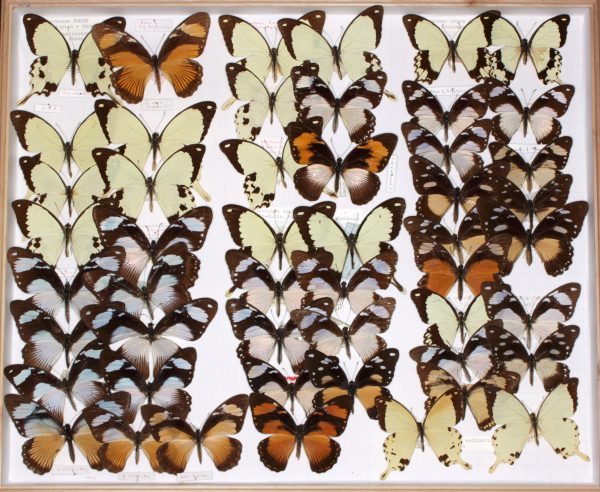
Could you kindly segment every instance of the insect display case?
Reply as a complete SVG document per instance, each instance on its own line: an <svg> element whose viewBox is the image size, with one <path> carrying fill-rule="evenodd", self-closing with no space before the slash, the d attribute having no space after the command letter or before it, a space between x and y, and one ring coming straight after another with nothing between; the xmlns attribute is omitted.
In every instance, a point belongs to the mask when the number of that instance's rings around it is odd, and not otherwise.
<svg viewBox="0 0 600 492"><path fill-rule="evenodd" d="M1 484L5 488L206 487L455 487L598 487L597 179L599 6L597 1L521 5L442 2L434 6L397 2L372 5L316 3L300 9L290 2L185 4L6 1L2 6L1 190L2 272L2 399Z"/></svg>

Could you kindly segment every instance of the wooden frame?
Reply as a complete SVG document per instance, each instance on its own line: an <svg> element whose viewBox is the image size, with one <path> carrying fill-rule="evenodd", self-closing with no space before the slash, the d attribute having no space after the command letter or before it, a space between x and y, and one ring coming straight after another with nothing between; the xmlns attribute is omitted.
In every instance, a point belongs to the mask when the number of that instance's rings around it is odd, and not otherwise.
<svg viewBox="0 0 600 492"><path fill-rule="evenodd" d="M9 113L12 108L10 99L11 37L13 9L21 7L51 7L55 6L90 7L96 3L91 0L2 0L1 10L0 79L0 191L0 258L6 258L7 216L9 209L6 203L8 192L8 140L11 129L9 123ZM592 116L592 152L594 184L594 222L596 271L595 276L596 286L600 285L600 216L599 212L600 146L600 0L540 0L525 7L576 7L589 9L591 58L594 64L591 70ZM526 6L519 0L436 0L427 3L427 7L489 7L501 9L505 7L517 8ZM10 486L0 482L0 489L5 490L63 489L76 490L109 490L132 489L136 486L76 486L52 485ZM4 324L6 305L3 301L0 305L0 366L4 367ZM600 329L596 326L597 404L600 408ZM114 5L135 7L151 4L152 0L105 0L104 6ZM331 6L362 5L368 2L336 1L320 1L310 0L305 6ZM240 0L212 0L208 3L202 3L201 7L224 5L231 6L249 6ZM294 0L261 0L252 3L257 6L282 5L295 5ZM418 6L422 4L414 0L380 0L383 5ZM7 270L5 261L0 261L0 299L4 299L5 283ZM424 487L420 490L435 489L457 490L482 488L476 485L456 487L444 486ZM343 489L362 490L362 486L315 486L310 488L325 490L336 490ZM367 489L387 490L416 487L392 485L383 483L379 486L372 486ZM186 0L170 0L160 6L191 6L193 2ZM600 484L586 487L566 487L562 485L555 488L570 489L600 490ZM261 486L216 486L222 488L260 490ZM4 421L3 403L0 399L0 440ZM600 320L600 289L596 296L596 318ZM170 490L171 485L150 485L151 490ZM596 447L600 449L600 422L597 423ZM300 486L288 487L270 486L279 490L299 490ZM505 489L518 490L522 488L513 486L497 487L493 490ZM4 378L0 378L0 392L4 395ZM2 453L0 448L0 475L2 471ZM596 468L600 471L600 463L596 463ZM193 488L204 488L200 485Z"/></svg>

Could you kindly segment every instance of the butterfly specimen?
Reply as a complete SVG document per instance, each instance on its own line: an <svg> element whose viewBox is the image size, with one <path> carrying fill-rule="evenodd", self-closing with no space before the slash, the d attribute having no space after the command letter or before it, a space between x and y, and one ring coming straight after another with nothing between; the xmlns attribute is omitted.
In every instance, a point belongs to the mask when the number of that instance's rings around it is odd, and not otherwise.
<svg viewBox="0 0 600 492"><path fill-rule="evenodd" d="M545 391L548 392L568 379L570 374L569 367L561 362L569 358L572 352L575 342L579 335L581 329L574 325L567 326L561 325L540 342L534 352L530 353L528 351L515 335L503 328L503 322L498 320L486 328L486 336L495 355L503 368L517 374L523 379L529 373L529 382L533 385L534 373L537 373L544 386Z"/></svg>
<svg viewBox="0 0 600 492"><path fill-rule="evenodd" d="M222 211L232 238L241 251L247 253L259 262L268 267L276 256L280 270L282 268L284 255L289 261L289 255L294 251L299 250L306 251L307 247L295 222L290 223L285 232L276 232L268 222L254 211L235 204L224 205ZM332 217L335 212L335 205L330 201L314 205L311 209Z"/></svg>
<svg viewBox="0 0 600 492"><path fill-rule="evenodd" d="M131 454L135 453L135 464L139 463L140 450L144 453L154 471L161 472L161 468L157 461L156 452L160 444L152 436L148 425L143 426L138 432L131 427L131 422L126 421L123 417L101 407L93 406L83 410L82 414L90 429L93 436L101 445L98 451L98 456L103 468L112 473L119 473L123 470ZM127 401L130 401L130 395L124 391L119 393L127 396Z"/></svg>
<svg viewBox="0 0 600 492"><path fill-rule="evenodd" d="M544 266L546 273L552 276L557 276L565 272L572 264L574 252L572 242L580 233L589 208L588 203L584 201L578 201L569 203L551 212L542 219L535 228L526 229L518 218L510 211L504 207L490 203L482 203L478 207L482 221L482 226L486 235L492 235L499 231L510 234L512 241L507 259L510 268L524 250L527 264L532 265L534 249L537 253Z"/></svg>
<svg viewBox="0 0 600 492"><path fill-rule="evenodd" d="M498 362L491 343L487 337L488 333L486 329L488 326L498 324L498 322L493 321L487 323L480 328L463 344L462 350L458 351L451 346L446 344L441 335L437 326L432 325L424 338L424 345L413 348L409 353L410 357L418 363L428 363L445 370L457 381L463 381L470 382L474 380L478 381L486 378L498 369Z"/></svg>
<svg viewBox="0 0 600 492"><path fill-rule="evenodd" d="M239 345L237 353L252 391L266 395L276 401L283 407L289 399L291 406L291 410L293 414L296 400L307 414L313 409L313 399L318 390L311 382L310 374L305 370L301 370L296 378L290 381L274 367L266 361L254 357L249 353L250 341L245 341Z"/></svg>
<svg viewBox="0 0 600 492"><path fill-rule="evenodd" d="M191 395L183 389L189 385L193 379L197 356L195 348L188 347L179 349L158 368L151 380L147 380L128 359L115 353L108 355L105 359L105 380L107 388L112 391L124 391L130 394L131 402L127 413L128 419L132 422L138 410L145 402L157 404L168 409L174 408L178 413L185 414L189 412L192 399Z"/></svg>
<svg viewBox="0 0 600 492"><path fill-rule="evenodd" d="M95 112L84 119L77 127L70 141L65 142L58 132L49 122L34 114L26 111L18 110L10 112L11 121L21 145L27 151L39 155L39 160L52 168L59 174L66 160L69 177L72 176L72 164L76 165L81 171L85 171L89 168L95 166L95 162L92 156L92 150L98 147L106 147L109 143L103 132Z"/></svg>
<svg viewBox="0 0 600 492"><path fill-rule="evenodd" d="M379 69L381 64L377 56L372 53L379 45L381 38L384 8L379 4L366 9L356 16L345 29L339 42L336 46L331 46L322 34L311 26L301 21L287 18L278 21L278 26L284 42L291 56L299 62L308 60L319 65L319 75L324 81L329 81L333 72L337 73L340 78L347 74L353 82L368 73Z"/></svg>
<svg viewBox="0 0 600 492"><path fill-rule="evenodd" d="M546 145L551 143L561 134L562 126L558 119L564 115L568 109L576 88L571 85L560 85L548 90L538 98L530 105L524 106L516 95L509 87L494 79L488 78L485 82L488 91L490 109L497 114L493 118L492 134L497 141L504 143L508 143L520 128L523 127L523 138L531 130L537 143Z"/></svg>
<svg viewBox="0 0 600 492"><path fill-rule="evenodd" d="M481 286L485 281L497 281L502 276L507 275L507 256L512 237L508 234L498 234L492 237L470 255L464 263L457 263L444 247L424 234L414 234L411 239L413 245L416 265L425 275L418 281L418 287L428 289L445 298L456 284L458 299L462 298L465 285L475 297L480 294Z"/></svg>
<svg viewBox="0 0 600 492"><path fill-rule="evenodd" d="M69 367L72 359L89 343L95 339L95 335L83 322L79 322L71 332L65 332L54 318L49 315L34 304L33 300L15 300L10 302L10 310L16 324L20 337L25 343L21 352L24 364L50 372L64 352L66 366Z"/></svg>
<svg viewBox="0 0 600 492"><path fill-rule="evenodd" d="M95 112L106 139L112 144L122 146L122 153L137 165L140 169L144 168L149 155L152 154L153 170L156 166L159 152L163 161L185 146L202 142L208 131L216 110L216 103L208 101L196 103L184 109L173 117L160 133L155 131L151 134L139 118L131 111L113 101L103 99L95 102Z"/></svg>
<svg viewBox="0 0 600 492"><path fill-rule="evenodd" d="M219 19L219 25L221 29L227 50L232 56L242 58L238 62L246 67L262 81L265 81L271 73L274 82L280 74L285 77L289 76L292 67L297 64L288 51L282 39L276 47L271 47L259 30L250 23L238 17L230 15L221 15ZM321 33L327 16L323 10L313 10L302 16L298 20L315 30L317 33Z"/></svg>
<svg viewBox="0 0 600 492"><path fill-rule="evenodd" d="M315 394L314 401L316 408L320 408L340 395L348 395L351 399L358 398L372 420L377 418L377 412L376 399L382 397L392 397L386 386L392 382L396 365L399 357L399 352L394 349L384 349L365 361L363 366L358 371L353 381L349 381L347 375L340 366L340 362L337 357L323 354L317 350L308 350L305 357L305 366L310 375L311 382L319 391Z"/></svg>
<svg viewBox="0 0 600 492"><path fill-rule="evenodd" d="M122 197L119 202L119 207L125 215L135 218L139 217L141 210L148 198L151 212L156 201L170 222L195 206L195 199L191 189L198 177L206 146L199 144L191 144L183 147L161 164L158 170L153 177L147 177L137 166L134 162L118 152L107 148L98 148L93 151L93 156L97 164L104 182L111 192L119 192Z"/></svg>
<svg viewBox="0 0 600 492"><path fill-rule="evenodd" d="M149 378L150 357L154 368L154 376L163 365L179 348L172 338L177 338L187 341L195 341L201 337L216 314L217 302L208 298L199 298L172 311L155 324L151 322L146 324L136 317L126 312L123 303L108 303L86 306L80 313L81 319L96 335L100 339L112 344L123 342L116 353L127 358L145 378Z"/></svg>
<svg viewBox="0 0 600 492"><path fill-rule="evenodd" d="M591 459L579 450L579 433L578 426L571 418L577 409L577 395L578 379L571 378L560 384L545 397L536 413L530 412L518 398L511 394L504 391L498 391L492 405L494 420L498 426L493 435L492 440L496 461L489 469L490 473L494 472L500 464L505 463L512 465L521 454L527 442L532 439L539 446L540 436L545 439L553 450L564 459L574 456L578 456L586 462Z"/></svg>
<svg viewBox="0 0 600 492"><path fill-rule="evenodd" d="M249 399L254 425L258 431L270 436L259 442L258 449L261 461L269 469L276 472L280 472L286 469L291 454L296 450L296 457L299 459L303 447L307 456L311 470L316 473L324 473L333 467L336 463L341 451L341 446L332 438L340 436L344 432L352 406L352 399L346 395L339 396L308 414L303 424L297 424L288 411L273 399L260 393L252 393Z"/></svg>
<svg viewBox="0 0 600 492"><path fill-rule="evenodd" d="M22 16L28 44L31 50L37 57L30 66L30 91L17 104L22 105L33 95L38 94L49 96L56 91L65 73L70 71L72 84L74 85L76 70L80 71L86 90L94 97L105 94L112 97L110 90L110 70L89 33L84 38L78 49L71 49L67 41L60 31L51 22L38 15L29 13ZM122 17L112 17L102 22L117 32L125 30L126 20Z"/></svg>
<svg viewBox="0 0 600 492"><path fill-rule="evenodd" d="M261 131L267 117L272 125L275 115L285 130L289 123L296 120L297 113L292 81L290 77L286 78L278 87L276 91L272 92L266 87L261 79L241 63L228 63L226 67L226 74L233 97L222 106L223 111L227 109L237 100L246 102L236 110L235 121L237 135L239 139L254 141ZM307 75L318 69L308 63L297 68Z"/></svg>
<svg viewBox="0 0 600 492"><path fill-rule="evenodd" d="M489 54L486 49L492 44L492 31L495 24L500 17L500 12L495 10L489 10L475 17L463 27L456 40L450 40L437 25L425 18L418 15L406 15L402 18L411 43L418 52L413 63L416 80L427 83L431 83L437 79L444 65L448 61L452 71L455 71L457 61L461 62L472 79L480 80L489 74Z"/></svg>
<svg viewBox="0 0 600 492"><path fill-rule="evenodd" d="M480 153L486 150L489 136L492 129L492 120L481 119L466 128L456 136L451 145L442 145L435 135L425 128L416 123L408 122L402 124L401 128L408 148L411 154L419 156L435 164L449 173L452 166L457 170L463 182L467 181L483 169L483 160Z"/></svg>
<svg viewBox="0 0 600 492"><path fill-rule="evenodd" d="M429 396L424 406L428 410L435 404L436 400L449 391L458 390L461 394L463 402L463 412L461 420L465 418L467 406L471 412L480 430L488 430L495 426L491 407L491 400L494 394L501 389L514 393L518 389L520 378L518 374L508 371L492 372L473 384L462 385L451 375L443 369L432 364L426 363L418 363L417 370L423 392Z"/></svg>
<svg viewBox="0 0 600 492"><path fill-rule="evenodd" d="M489 149L493 162L490 166L497 166L497 162L507 161L510 165L506 170L506 177L512 181L520 188L525 184L530 193L534 183L540 188L555 178L560 175L568 160L573 141L570 136L557 137L553 142L542 148L530 162L526 162L520 154L505 144L498 142L490 142Z"/></svg>
<svg viewBox="0 0 600 492"><path fill-rule="evenodd" d="M192 300L188 289L192 287L197 279L200 263L197 257L188 251L185 243L175 243L164 251L162 255L152 267L144 283L131 283L117 272L107 270L101 267L91 268L83 274L82 278L85 285L96 297L101 303L112 302L121 302L127 312L138 318L145 310L152 319L157 308L166 315ZM116 247L114 249L123 252L122 248Z"/></svg>
<svg viewBox="0 0 600 492"><path fill-rule="evenodd" d="M292 69L291 74L296 102L299 108L298 117L302 121L317 117L321 118L325 127L331 120L333 132L337 131L340 120L346 128L351 141L357 143L362 142L369 138L375 129L376 121L375 115L370 111L379 105L387 82L387 74L379 70L371 72L353 82L339 97L335 96L331 87L315 73L319 72L317 64L309 76L302 67L296 67Z"/></svg>
<svg viewBox="0 0 600 492"><path fill-rule="evenodd" d="M335 356L344 348L347 357L351 357L350 347L354 348L365 363L386 349L387 345L384 339L380 335L388 330L395 308L395 298L388 297L376 299L357 314L349 326L340 326L331 319L331 313L325 313L313 310L305 309L293 311L290 316L296 324L302 337L314 348L328 356Z"/></svg>
<svg viewBox="0 0 600 492"><path fill-rule="evenodd" d="M320 135L314 131L300 124L291 123L288 128L288 133L292 154L296 162L303 166L294 174L294 182L298 191L303 198L313 201L317 200L331 179L335 177L334 192L339 192L341 179L346 186L352 202L356 205L363 205L372 200L378 192L381 185L377 174L385 169L396 147L397 141L397 135L390 133L383 133L372 137L352 149L344 158L336 157Z"/></svg>
<svg viewBox="0 0 600 492"><path fill-rule="evenodd" d="M41 475L48 473L51 469L57 456L66 444L71 461L75 463L75 446L85 456L91 468L99 471L102 467L97 454L101 444L95 440L86 422L81 414L70 424L56 418L45 408L31 399L21 395L9 394L4 396L4 404L19 434L28 439L23 445L21 454L25 465L36 474Z"/></svg>
<svg viewBox="0 0 600 492"><path fill-rule="evenodd" d="M283 326L276 327L270 319L260 311L243 299L229 299L226 304L226 311L231 323L234 335L242 344L250 357L268 362L276 354L277 363L281 364L284 352L294 372L300 372L305 352L310 348L308 343L303 340L295 324L291 321L286 322ZM332 302L328 299L320 299L308 305L306 309L313 313L317 312L327 316L331 314L334 307Z"/></svg>
<svg viewBox="0 0 600 492"><path fill-rule="evenodd" d="M297 251L292 252L292 264L298 283L303 290L311 294L313 299L330 298L335 303L343 299L347 299L353 312L358 313L380 297L375 291L387 289L391 283L395 273L398 256L395 250L389 249L365 262L347 281L342 281L341 274L329 266L331 262L323 262L322 259L330 255L322 254L318 255Z"/></svg>
<svg viewBox="0 0 600 492"><path fill-rule="evenodd" d="M61 175L50 166L40 161L40 154L30 157L23 157L18 160L29 190L33 193L35 202L59 216L67 204L69 216L75 211L80 213L93 203L97 202L108 190L99 186L102 180L97 166L90 167L81 174L73 184L66 184Z"/></svg>
<svg viewBox="0 0 600 492"><path fill-rule="evenodd" d="M429 326L436 325L436 332L447 346L452 346L458 333L460 337L460 341L464 342L467 335L471 336L489 320L484 301L483 295L474 297L464 311L456 309L445 297L427 289L420 288L411 291L411 298L416 307L422 321ZM482 284L482 294L485 287L493 284Z"/></svg>
<svg viewBox="0 0 600 492"><path fill-rule="evenodd" d="M490 319L500 319L503 323L503 328L519 338L525 337L527 348L531 347L532 336L541 341L554 332L563 324L570 320L574 313L581 291L581 285L577 283L566 283L544 295L530 311L526 310L522 303L506 284L486 283L482 285L481 294L487 314Z"/></svg>
<svg viewBox="0 0 600 492"><path fill-rule="evenodd" d="M108 206L97 205L93 211L93 215L103 248L122 247L125 253L125 258L119 273L131 283L136 283L149 262L156 263L163 256L165 251L175 244L183 243L190 252L199 250L203 245L212 221L212 210L208 207L196 207L172 220L157 239L149 240L141 228L136 224L135 220L122 214L117 210Z"/></svg>
<svg viewBox="0 0 600 492"><path fill-rule="evenodd" d="M201 65L193 59L200 56L204 50L210 26L210 16L206 13L200 12L187 17L168 35L157 55L150 55L138 40L129 34L105 23L96 24L92 28L92 36L103 57L113 70L110 78L115 92L127 102L135 104L142 101L148 81L154 76L159 93L161 89L161 72L171 84L178 97L190 97L202 82L203 69Z"/></svg>
<svg viewBox="0 0 600 492"><path fill-rule="evenodd" d="M147 405L142 408L142 414L146 422L150 427L153 436L160 444L156 452L157 460L160 466L165 472L173 474L182 473L187 465L192 452L195 447L201 464L204 450L212 460L217 470L226 471L238 465L241 455L243 443L229 436L239 433L242 429L248 407L248 395L240 394L227 399L210 413L201 428L196 428L181 418L162 418L163 409L155 405Z"/></svg>
<svg viewBox="0 0 600 492"><path fill-rule="evenodd" d="M83 273L81 269L71 281L64 282L54 267L45 262L41 256L19 247L11 247L7 252L7 258L17 285L21 290L31 296L29 300L36 306L51 316L56 317L60 310L64 308L67 321L70 322L70 309L74 308L78 312L84 306L95 303L95 297L84 285L82 279ZM122 251L111 249L104 251L101 255L92 260L91 265L102 265L106 268L111 268L120 264L124 255ZM24 319L21 323L27 323Z"/></svg>
<svg viewBox="0 0 600 492"><path fill-rule="evenodd" d="M101 251L97 236L98 234L92 216L92 205L86 209L71 223L64 225L53 212L34 202L27 200L14 200L12 206L19 228L24 236L29 239L28 248L34 253L39 253L46 262L51 265L56 265L63 253L68 257L73 253L78 265L82 265L89 261L91 256Z"/></svg>
<svg viewBox="0 0 600 492"><path fill-rule="evenodd" d="M68 372L59 378L48 371L24 364L7 365L4 369L4 375L23 397L34 400L42 406L58 421L62 421L65 403L67 399L76 410L76 400L86 407L105 397L107 393L105 387L100 381L103 377L102 355L106 346L98 341L91 341L77 356L70 367Z"/></svg>
<svg viewBox="0 0 600 492"><path fill-rule="evenodd" d="M571 19L566 13L553 17L541 23L528 40L523 38L516 27L504 17L500 17L494 24L492 32L492 45L502 47L491 54L491 70L490 75L504 83L508 84L514 79L516 70L521 59L525 65L530 57L538 77L544 84L555 83L561 83L560 76L562 64L562 57L558 49L564 46L567 36L567 29Z"/></svg>
<svg viewBox="0 0 600 492"><path fill-rule="evenodd" d="M462 444L462 435L454 427L461 419L464 412L460 390L452 389L437 399L427 412L422 422L418 422L410 411L403 405L396 400L381 398L377 400L377 411L380 427L390 435L386 437L383 445L384 453L387 463L387 468L381 475L382 480L388 477L391 471L403 471L408 465L417 446L423 451L426 440L440 462L447 466L458 464L468 470L472 467L461 458Z"/></svg>
<svg viewBox="0 0 600 492"><path fill-rule="evenodd" d="M452 105L449 110L445 110L437 98L425 87L417 82L409 81L404 81L402 85L407 111L413 118L409 121L426 129L434 135L443 129L444 140L448 140L449 129L456 137L468 127L482 118L486 114L488 107L487 92L483 84L477 85L463 93Z"/></svg>
<svg viewBox="0 0 600 492"><path fill-rule="evenodd" d="M229 268L233 287L228 291L228 295L237 289L241 289L245 291L239 298L243 301L247 302L263 313L267 313L274 304L277 316L279 316L282 302L289 311L300 308L307 293L298 283L293 269L289 271L282 280L275 280L267 267L245 252L236 250L228 250L225 255L226 262Z"/></svg>
<svg viewBox="0 0 600 492"><path fill-rule="evenodd" d="M458 212L461 207L467 212L471 211L481 197L488 198L493 195L497 201L501 201L505 198L502 192L506 186L507 179L499 177L495 174L498 170L485 168L466 182L462 187L455 187L450 178L439 166L420 156L410 156L409 163L413 178L413 184L417 192L421 195L417 201L416 207L417 215L438 222L442 219L447 212L452 209L454 222L458 222ZM511 202L504 200L507 205L511 207ZM509 164L504 164L507 168Z"/></svg>
<svg viewBox="0 0 600 492"><path fill-rule="evenodd" d="M404 221L405 227L411 236L417 234L423 234L428 236L442 246L452 255L456 255L461 264L464 259L464 253L469 254L474 251L485 242L485 236L480 224L480 218L476 207L475 207L465 214L456 232L452 232L439 222L418 216L413 216L407 217Z"/></svg>
<svg viewBox="0 0 600 492"><path fill-rule="evenodd" d="M356 260L366 261L391 248L390 244L399 234L405 209L405 201L401 197L388 199L372 209L353 232L347 233L334 219L331 209L335 210L334 202L323 202L312 207L297 207L294 211L294 219L309 251L316 251L322 249L329 252L333 255L332 268L342 273L348 254L353 268ZM326 207L326 203L331 203L331 208Z"/></svg>

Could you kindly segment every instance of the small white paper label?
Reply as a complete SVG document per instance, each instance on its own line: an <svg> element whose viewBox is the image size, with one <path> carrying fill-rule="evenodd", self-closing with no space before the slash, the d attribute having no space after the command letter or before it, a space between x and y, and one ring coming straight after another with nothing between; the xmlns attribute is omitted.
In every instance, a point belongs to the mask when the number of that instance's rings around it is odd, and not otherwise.
<svg viewBox="0 0 600 492"><path fill-rule="evenodd" d="M461 95L468 90L472 88L472 86L437 86L433 87L428 87L429 91L434 95L438 97L443 96L451 96L456 97Z"/></svg>
<svg viewBox="0 0 600 492"><path fill-rule="evenodd" d="M34 106L34 110L35 112L48 113L57 113L61 112L61 107L57 105L49 104L35 104Z"/></svg>
<svg viewBox="0 0 600 492"><path fill-rule="evenodd" d="M184 472L176 475L177 482L184 483L196 482L203 481L208 481L213 479L213 475L212 471L200 471L196 472Z"/></svg>
<svg viewBox="0 0 600 492"><path fill-rule="evenodd" d="M513 143L511 142L509 147L523 155L532 155L540 151L545 145L540 145L533 143Z"/></svg>
<svg viewBox="0 0 600 492"><path fill-rule="evenodd" d="M171 30L173 26L171 19L160 19L144 18L140 18L135 20L135 30L139 32L166 32Z"/></svg>
<svg viewBox="0 0 600 492"><path fill-rule="evenodd" d="M463 437L463 450L468 451L486 451L490 449L491 443L491 437Z"/></svg>
<svg viewBox="0 0 600 492"><path fill-rule="evenodd" d="M362 218L362 214L360 210L349 208L337 208L335 215L335 219L339 222L343 223L347 223L344 229L346 229L350 224L351 230L345 232L352 232L356 225L360 222Z"/></svg>
<svg viewBox="0 0 600 492"><path fill-rule="evenodd" d="M82 41L89 32L90 32L91 26L89 19L85 18L59 18L53 20L53 23L72 44Z"/></svg>
<svg viewBox="0 0 600 492"><path fill-rule="evenodd" d="M71 97L75 98L76 97L87 97L89 96L88 92L84 90L74 89L61 89L58 94L62 97L67 97L67 98Z"/></svg>
<svg viewBox="0 0 600 492"><path fill-rule="evenodd" d="M88 465L80 464L56 464L52 469L52 474L55 475L65 476L68 475L87 475L91 473L91 469Z"/></svg>
<svg viewBox="0 0 600 492"><path fill-rule="evenodd" d="M172 99L143 99L141 106L142 110L151 111L170 111L173 107L173 103Z"/></svg>
<svg viewBox="0 0 600 492"><path fill-rule="evenodd" d="M260 144L264 148L274 156L278 156L281 154L285 140L281 138L271 137L272 138L266 137L261 139Z"/></svg>
<svg viewBox="0 0 600 492"><path fill-rule="evenodd" d="M122 472L117 475L117 479L120 481L129 482L141 482L154 481L156 477L154 471L142 471L136 472L130 471L132 472Z"/></svg>
<svg viewBox="0 0 600 492"><path fill-rule="evenodd" d="M257 214L259 215L269 222L273 222L277 224L284 224L293 218L293 209L288 207L280 207L278 208L266 209L262 209L256 210Z"/></svg>
<svg viewBox="0 0 600 492"><path fill-rule="evenodd" d="M456 31L461 29L468 23L467 19L446 18L439 21L433 20L431 21L437 24L442 30L452 31Z"/></svg>
<svg viewBox="0 0 600 492"><path fill-rule="evenodd" d="M389 193L394 193L396 190L397 166L397 160L398 160L396 155L392 155L389 161L387 166L386 179L386 191Z"/></svg>

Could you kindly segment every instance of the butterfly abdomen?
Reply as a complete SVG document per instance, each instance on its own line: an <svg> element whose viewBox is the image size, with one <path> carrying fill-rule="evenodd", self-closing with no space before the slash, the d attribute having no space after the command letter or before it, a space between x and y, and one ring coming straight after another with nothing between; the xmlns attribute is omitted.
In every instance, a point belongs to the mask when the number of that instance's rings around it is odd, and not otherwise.
<svg viewBox="0 0 600 492"><path fill-rule="evenodd" d="M161 88L161 84L160 73L158 56L155 54L151 56L151 65L153 69L155 77L155 79L158 91L160 94Z"/></svg>
<svg viewBox="0 0 600 492"><path fill-rule="evenodd" d="M73 433L70 424L65 424L63 428L63 435L67 444L70 458L72 463L76 462L75 461L75 455L73 443Z"/></svg>
<svg viewBox="0 0 600 492"><path fill-rule="evenodd" d="M70 59L71 81L72 85L75 85L76 75L76 70L79 53L80 52L76 49L71 50Z"/></svg>
<svg viewBox="0 0 600 492"><path fill-rule="evenodd" d="M527 105L523 109L523 136L525 137L527 136L528 126L529 119L530 109Z"/></svg>
<svg viewBox="0 0 600 492"><path fill-rule="evenodd" d="M195 429L194 440L195 438L197 451L199 461L200 465L202 462L202 446L203 438L201 434L201 430L199 429Z"/></svg>
<svg viewBox="0 0 600 492"><path fill-rule="evenodd" d="M530 48L530 43L527 39L523 38L521 40L521 51L523 58L523 64L526 65L528 60Z"/></svg>

